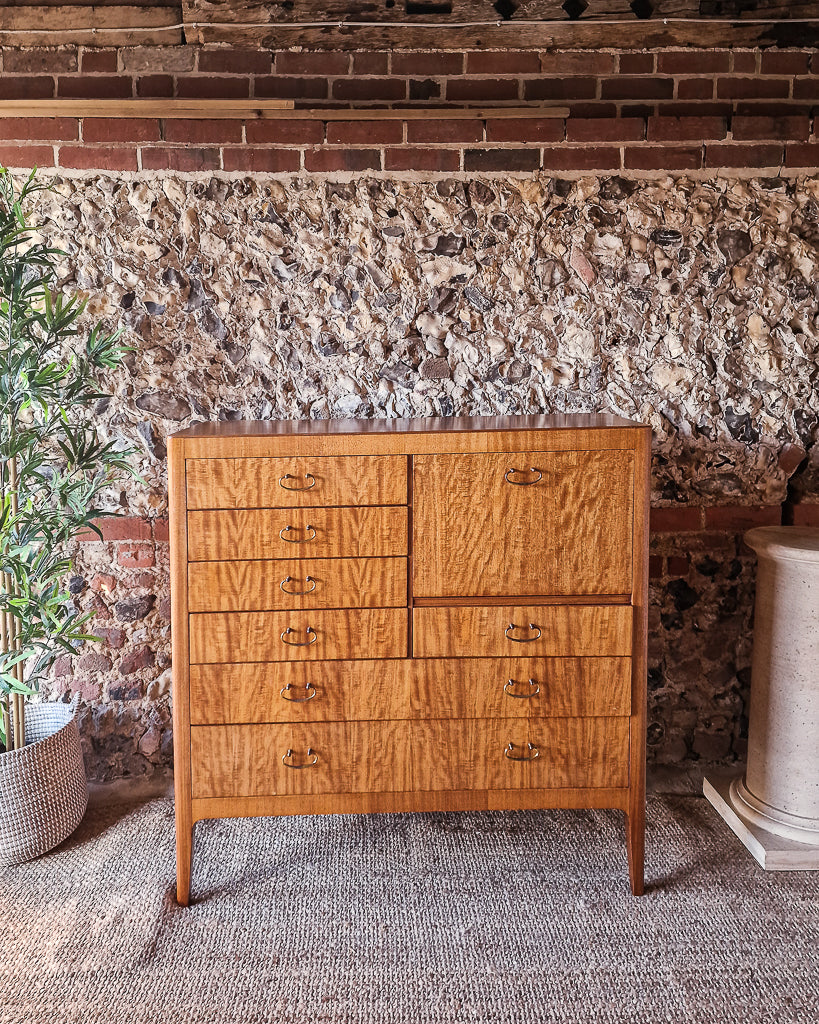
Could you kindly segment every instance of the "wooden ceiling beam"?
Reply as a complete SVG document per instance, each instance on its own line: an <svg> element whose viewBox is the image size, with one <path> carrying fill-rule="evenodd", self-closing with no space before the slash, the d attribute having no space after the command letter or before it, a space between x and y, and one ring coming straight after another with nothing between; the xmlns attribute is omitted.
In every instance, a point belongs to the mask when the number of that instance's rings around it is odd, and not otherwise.
<svg viewBox="0 0 819 1024"><path fill-rule="evenodd" d="M709 48L819 46L819 2L786 2L782 0L757 0L752 9L745 0L590 0L573 5L559 0L395 0L391 8L385 0L132 0L124 3L111 0L2 0L3 12L0 22L0 46L77 44L103 46L218 43L275 49L299 46L308 49L554 49L638 49L672 47ZM581 12L572 20L566 10Z"/></svg>
<svg viewBox="0 0 819 1024"><path fill-rule="evenodd" d="M178 45L184 42L181 7L177 4L171 7L159 5L87 5L65 4L59 6L46 5L5 7L0 18L0 45L18 47L70 44L93 46L157 45Z"/></svg>

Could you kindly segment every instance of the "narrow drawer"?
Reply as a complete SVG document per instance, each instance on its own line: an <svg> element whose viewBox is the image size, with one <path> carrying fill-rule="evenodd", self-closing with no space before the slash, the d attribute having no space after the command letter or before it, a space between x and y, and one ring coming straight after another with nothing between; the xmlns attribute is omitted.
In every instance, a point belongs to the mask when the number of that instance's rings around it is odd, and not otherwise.
<svg viewBox="0 0 819 1024"><path fill-rule="evenodd" d="M375 661L328 661L308 663L192 664L190 671L191 717L193 724L335 721L441 718L460 719L485 718L522 719L555 716L626 716L631 710L631 662L629 658L411 659Z"/></svg>
<svg viewBox="0 0 819 1024"><path fill-rule="evenodd" d="M288 559L190 563L188 569L188 599L190 612L373 607L407 606L407 562L405 558L313 559L287 560Z"/></svg>
<svg viewBox="0 0 819 1024"><path fill-rule="evenodd" d="M624 787L628 785L628 759L629 719L624 718L561 718L530 720L473 720L457 722L438 720L413 723L413 783L416 790L503 789L540 789L586 787Z"/></svg>
<svg viewBox="0 0 819 1024"><path fill-rule="evenodd" d="M411 764L408 747L409 737L404 723L389 722L324 723L281 725L196 726L191 729L192 791L193 798L338 793L407 791L411 789Z"/></svg>
<svg viewBox="0 0 819 1024"><path fill-rule="evenodd" d="M416 607L413 611L413 655L420 658L484 656L491 657L560 657L627 656L631 655L633 610L629 605L569 605L523 606L500 606Z"/></svg>
<svg viewBox="0 0 819 1024"><path fill-rule="evenodd" d="M414 538L414 594L428 597L558 595L622 595L632 593L633 452L624 450L597 451L489 453L416 456L413 461Z"/></svg>
<svg viewBox="0 0 819 1024"><path fill-rule="evenodd" d="M190 459L186 461L187 504L189 509L283 508L325 506L398 505L407 503L407 460L405 456L340 456L336 457L292 457L213 459Z"/></svg>
<svg viewBox="0 0 819 1024"><path fill-rule="evenodd" d="M190 561L210 561L264 559L299 559L321 557L382 557L407 555L407 509L402 507L365 507L361 508L327 508L283 510L197 511L188 513L188 556Z"/></svg>
<svg viewBox="0 0 819 1024"><path fill-rule="evenodd" d="M404 607L342 610L196 613L189 615L190 659L192 663L219 663L309 661L358 658L371 659L404 657L407 653L407 611Z"/></svg>

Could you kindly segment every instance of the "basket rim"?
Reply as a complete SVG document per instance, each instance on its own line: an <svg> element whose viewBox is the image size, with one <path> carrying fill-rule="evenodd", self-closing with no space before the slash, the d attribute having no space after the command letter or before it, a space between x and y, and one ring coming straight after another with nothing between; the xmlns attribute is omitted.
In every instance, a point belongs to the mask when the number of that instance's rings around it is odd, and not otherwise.
<svg viewBox="0 0 819 1024"><path fill-rule="evenodd" d="M73 705L58 701L52 702L34 702L27 704L26 711L27 716L35 709L44 708L55 709L60 708L65 709L67 716L65 720L46 736L28 743L17 749L0 751L0 771L5 766L25 757L34 757L39 750L46 744L58 743L60 735L76 724L76 709Z"/></svg>

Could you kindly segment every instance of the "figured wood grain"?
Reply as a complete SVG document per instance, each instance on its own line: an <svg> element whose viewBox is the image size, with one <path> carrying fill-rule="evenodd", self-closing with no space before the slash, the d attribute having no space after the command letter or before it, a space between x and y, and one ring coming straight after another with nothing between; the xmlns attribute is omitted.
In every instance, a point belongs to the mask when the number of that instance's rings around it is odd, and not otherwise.
<svg viewBox="0 0 819 1024"><path fill-rule="evenodd" d="M248 797L281 794L310 794L381 791L411 789L412 761L408 747L409 737L404 723L396 722L360 723L303 723L275 725L197 726L192 729L193 791L194 797ZM287 767L283 761L289 749L293 751L292 762L304 763L316 758L316 764L299 768Z"/></svg>
<svg viewBox="0 0 819 1024"><path fill-rule="evenodd" d="M196 511L188 513L188 556L190 561L209 561L283 558L300 559L319 557L381 557L406 555L408 547L408 519L406 507L384 507L292 509L265 509L226 511Z"/></svg>
<svg viewBox="0 0 819 1024"><path fill-rule="evenodd" d="M186 539L194 599L217 605L189 615L190 658L180 713L189 724L175 731L180 766L190 765L188 791L181 784L180 830L202 817L256 814L525 807L616 807L626 811L630 882L635 893L643 890L647 525L650 430L609 415L396 421L207 424L185 431L170 443L177 456L199 460L395 457L419 470L405 477L409 507L196 509L170 528ZM225 605L274 602L266 572L272 562L302 571L324 560L413 558L437 532L448 535L438 562L478 561L473 580L499 570L484 531L455 540L436 507L425 512L421 458L456 456L525 459L542 452L566 470L562 497L550 506L558 518L570 504L578 514L564 519L569 547L574 530L583 549L609 544L614 530L627 533L625 544L605 555L605 572L624 573L622 590L588 594L579 585L583 563L566 593L489 585L490 593L404 593L400 607L231 610ZM324 742L321 763L335 757L333 770L317 769L309 783L287 780L312 768L284 768L270 744L280 738L314 744ZM468 490L467 519L487 517L485 477L462 472ZM321 540L309 550L274 538L285 525L320 527ZM548 548L542 523L536 521L530 536L533 559L550 563L562 553ZM290 625L302 640L309 624L318 638L315 646L283 649L279 632ZM180 896L189 882L190 828L178 841ZM510 740L522 754L532 742L541 754L531 762L511 762L502 752ZM527 640L531 621L544 631L534 643L512 643L503 633L512 621L517 639ZM579 461L590 455L598 492L592 499ZM501 522L523 513L509 505L497 515ZM375 592L351 579L346 593ZM416 528L411 551L406 529L410 512ZM389 581L381 581L380 600L393 593ZM204 735L222 733L206 753ZM290 745L299 764L308 749ZM402 601L418 602L409 618ZM175 503L177 517L184 508L184 492ZM606 528L592 524L594 507ZM374 778L373 751L382 765ZM624 507L611 509L612 493Z"/></svg>
<svg viewBox="0 0 819 1024"><path fill-rule="evenodd" d="M192 811L194 821L209 819L300 814L338 814L429 811L446 812L489 810L583 808L609 808L624 810L628 800L628 790L624 788L577 788L497 790L450 790L389 792L213 798L193 798Z"/></svg>
<svg viewBox="0 0 819 1024"><path fill-rule="evenodd" d="M631 656L633 611L628 605L517 606L494 606L422 607L413 609L413 656L421 658L460 657L556 657ZM518 643L505 635L510 624L516 628L509 633L519 638L540 637Z"/></svg>
<svg viewBox="0 0 819 1024"><path fill-rule="evenodd" d="M301 560L288 559L215 562L191 562L188 567L189 608L191 612L362 607L382 607L407 606L407 560L403 558L332 559L306 558Z"/></svg>
<svg viewBox="0 0 819 1024"><path fill-rule="evenodd" d="M171 618L174 761L177 885L177 900L182 905L188 905L190 890L193 831L191 803L190 709L187 583L187 524L185 503L184 440L172 438L168 445L169 528L170 556Z"/></svg>
<svg viewBox="0 0 819 1024"><path fill-rule="evenodd" d="M632 715L630 723L630 758L629 803L627 813L627 848L630 883L633 895L641 895L644 891L645 801L646 779L647 677L649 527L651 477L651 435L644 431L638 439L636 450L634 537L633 543L634 563L632 600L634 620L633 630L634 640L632 667Z"/></svg>
<svg viewBox="0 0 819 1024"><path fill-rule="evenodd" d="M192 791L195 798L267 796L274 795L468 789L537 789L625 785L628 777L628 718L566 718L531 721L505 720L309 723L191 727ZM510 741L521 748L532 742L540 753L536 761L511 761L504 753ZM289 768L286 761L303 766Z"/></svg>
<svg viewBox="0 0 819 1024"><path fill-rule="evenodd" d="M545 789L553 787L620 787L628 784L628 718L592 718L587 717L516 720L501 719L457 721L435 719L412 723L413 788L420 790L455 789ZM539 754L533 760L511 760L505 752L511 742L516 756Z"/></svg>
<svg viewBox="0 0 819 1024"><path fill-rule="evenodd" d="M187 497L189 509L278 508L299 508L324 506L399 505L407 503L407 459L399 456L352 457L301 457L213 459L190 459L187 464Z"/></svg>
<svg viewBox="0 0 819 1024"><path fill-rule="evenodd" d="M414 460L413 590L417 596L583 595L628 594L631 589L633 458L632 451L581 451L561 453L539 451L504 454L418 456Z"/></svg>
<svg viewBox="0 0 819 1024"><path fill-rule="evenodd" d="M303 661L361 658L394 658L407 656L407 610L403 607L365 609L210 613L190 614L189 621L191 663L197 664L247 662ZM288 628L294 631L282 639L282 635ZM296 640L305 646L296 646Z"/></svg>
<svg viewBox="0 0 819 1024"><path fill-rule="evenodd" d="M631 703L631 663L629 658L508 659L415 659L297 663L192 665L190 671L191 717L194 724L206 724L407 719L533 718L555 716L628 716Z"/></svg>

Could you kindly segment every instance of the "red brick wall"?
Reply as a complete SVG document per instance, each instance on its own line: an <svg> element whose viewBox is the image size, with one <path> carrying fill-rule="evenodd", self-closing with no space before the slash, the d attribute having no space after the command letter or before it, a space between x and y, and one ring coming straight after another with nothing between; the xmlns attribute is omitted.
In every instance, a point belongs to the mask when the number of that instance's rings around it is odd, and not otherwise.
<svg viewBox="0 0 819 1024"><path fill-rule="evenodd" d="M300 107L568 106L566 119L511 120L495 118L354 123L313 120L256 122L143 119L0 118L0 163L21 168L33 165L120 170L157 169L281 172L396 171L490 172L683 171L731 168L776 171L815 170L819 160L813 105L819 95L819 55L809 50L754 50L626 52L296 52L204 47L135 47L118 49L3 49L0 99L97 98L287 98Z"/></svg>

